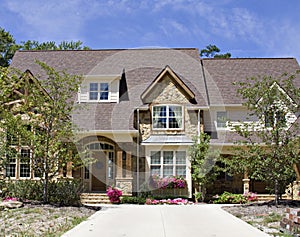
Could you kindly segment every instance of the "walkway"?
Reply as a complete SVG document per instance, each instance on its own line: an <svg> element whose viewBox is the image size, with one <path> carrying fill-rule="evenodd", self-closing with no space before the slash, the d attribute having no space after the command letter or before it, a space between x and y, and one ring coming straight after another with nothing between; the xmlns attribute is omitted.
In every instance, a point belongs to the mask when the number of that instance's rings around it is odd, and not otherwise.
<svg viewBox="0 0 300 237"><path fill-rule="evenodd" d="M206 204L201 205L173 206L164 205L156 206L141 205L143 206L133 205L112 205L105 207L100 211L96 213L87 220L62 236L65 237L153 237L188 237L192 236L211 237L258 237L269 236L221 209L220 205Z"/></svg>

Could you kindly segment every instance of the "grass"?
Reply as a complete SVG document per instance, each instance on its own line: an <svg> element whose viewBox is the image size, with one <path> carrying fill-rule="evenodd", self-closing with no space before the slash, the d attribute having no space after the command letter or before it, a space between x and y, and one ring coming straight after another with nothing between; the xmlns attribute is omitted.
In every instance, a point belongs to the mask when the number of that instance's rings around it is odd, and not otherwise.
<svg viewBox="0 0 300 237"><path fill-rule="evenodd" d="M0 210L0 236L12 236L29 237L34 236L53 237L60 236L80 223L85 220L96 211L84 208L70 207L55 207L48 205L42 205L40 206L26 206L22 208L12 210L8 209Z"/></svg>

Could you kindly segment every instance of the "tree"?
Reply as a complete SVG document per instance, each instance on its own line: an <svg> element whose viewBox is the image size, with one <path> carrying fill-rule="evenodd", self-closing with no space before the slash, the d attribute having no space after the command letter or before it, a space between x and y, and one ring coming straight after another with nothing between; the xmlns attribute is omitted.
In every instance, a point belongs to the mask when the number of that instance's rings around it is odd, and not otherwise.
<svg viewBox="0 0 300 237"><path fill-rule="evenodd" d="M80 41L63 41L57 45L54 41L50 41L39 43L38 41L32 40L34 41L29 40L25 42L21 42L21 50L87 50L90 48L86 46L82 46L83 43Z"/></svg>
<svg viewBox="0 0 300 237"><path fill-rule="evenodd" d="M294 165L300 161L299 152L300 148L297 117L299 110L298 106L300 101L300 88L297 88L294 83L295 75L289 75L285 74L277 79L271 77L255 78L250 78L243 82L236 83L238 93L245 101L244 105L249 109L249 117L257 121L251 122L241 122L238 124L231 124L232 130L242 138L237 142L239 146L234 150L234 156L229 159L223 159L227 166L232 173L245 172L253 179L265 181L268 189L274 190L275 196L275 202L276 206L280 197L285 188L295 177Z"/></svg>
<svg viewBox="0 0 300 237"><path fill-rule="evenodd" d="M24 147L31 151L31 161L27 160L33 169L35 177L42 178L44 188L43 197L44 203L48 202L48 188L49 181L56 177L64 168L68 162L72 162L74 166L81 166L82 162L75 147L74 129L71 118L74 107L72 99L78 90L81 81L81 77L76 75L70 75L63 71L59 72L41 62L37 62L43 70L45 77L37 80L28 72L22 74L7 68L2 69L0 81L0 89L2 93L0 97L1 113L0 134L3 139L0 145L0 154L3 159L2 164L4 166L8 164L11 159L22 159L22 154L17 152Z"/></svg>
<svg viewBox="0 0 300 237"><path fill-rule="evenodd" d="M200 52L200 56L202 57L204 56L210 58L230 58L231 56L231 54L229 53L221 54L217 54L221 51L220 50L216 45L213 45L209 44L209 45L205 47L207 48L201 50Z"/></svg>
<svg viewBox="0 0 300 237"><path fill-rule="evenodd" d="M200 136L195 138L193 144L189 149L189 154L191 165L191 173L192 179L194 184L193 185L195 189L194 194L196 201L199 199L203 200L205 198L206 190L208 184L212 183L212 181L216 179L217 172L217 168L215 164L217 159L218 159L219 153L213 150L210 146L210 136L204 133L201 133Z"/></svg>
<svg viewBox="0 0 300 237"><path fill-rule="evenodd" d="M16 50L18 50L19 46L16 44L15 40L11 34L4 29L0 27L0 66L2 67L6 67L9 65L12 58Z"/></svg>

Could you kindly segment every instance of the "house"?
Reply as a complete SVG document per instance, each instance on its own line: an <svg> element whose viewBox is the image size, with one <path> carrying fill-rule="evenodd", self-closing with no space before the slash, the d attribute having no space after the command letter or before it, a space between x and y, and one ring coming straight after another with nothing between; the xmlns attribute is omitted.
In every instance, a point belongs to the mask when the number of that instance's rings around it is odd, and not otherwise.
<svg viewBox="0 0 300 237"><path fill-rule="evenodd" d="M192 187L188 149L193 142L193 138L203 132L211 134L211 145L220 149L221 153L230 155L230 148L236 135L227 127L226 120L237 121L247 119L247 109L242 106L243 100L237 96L236 90L231 83L255 76L272 76L277 77L286 72L293 73L300 68L295 58L254 58L220 59L200 59L198 50L194 48L158 49L148 49L65 51L17 51L10 66L25 72L27 70L35 77L42 75L40 67L35 63L36 59L58 70L65 70L71 74L83 75L84 80L73 102L84 105L84 109L75 111L72 119L79 129L78 138L83 145L92 151L96 162L80 170L69 171L67 175L82 178L87 192L104 192L108 185L115 185L121 188L125 194L138 193L153 174L161 177L176 176L183 176L186 180L188 185L187 194L191 197ZM216 183L216 191L228 190L242 193L244 188L249 186L249 180L242 177L226 177L226 173ZM264 192L263 184L257 182L252 185L251 191ZM18 171L18 163L13 163L15 173L11 177L20 178ZM35 178L32 173L28 178ZM300 84L300 77L296 81Z"/></svg>

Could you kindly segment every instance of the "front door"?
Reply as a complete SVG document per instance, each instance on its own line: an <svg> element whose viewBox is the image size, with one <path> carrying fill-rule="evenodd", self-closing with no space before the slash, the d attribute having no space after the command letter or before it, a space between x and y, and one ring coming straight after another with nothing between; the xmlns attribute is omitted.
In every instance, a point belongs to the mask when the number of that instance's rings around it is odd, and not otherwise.
<svg viewBox="0 0 300 237"><path fill-rule="evenodd" d="M101 151L93 151L94 153L94 157L96 158L96 162L92 164L92 191L105 192L106 190L106 175L107 159L105 153Z"/></svg>

